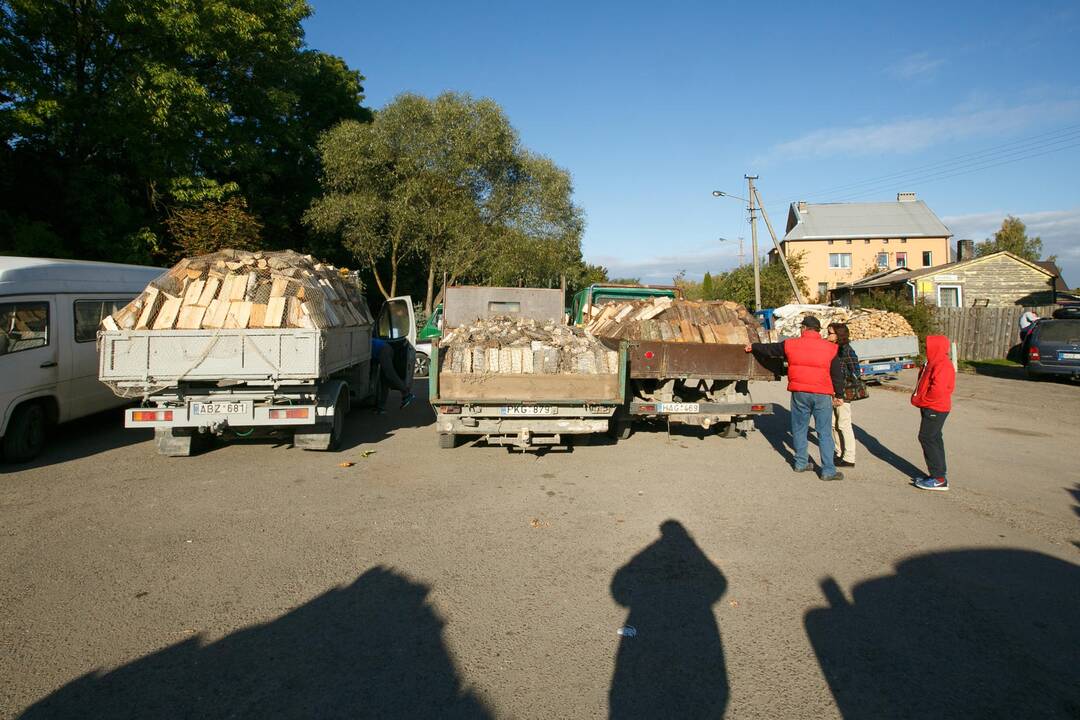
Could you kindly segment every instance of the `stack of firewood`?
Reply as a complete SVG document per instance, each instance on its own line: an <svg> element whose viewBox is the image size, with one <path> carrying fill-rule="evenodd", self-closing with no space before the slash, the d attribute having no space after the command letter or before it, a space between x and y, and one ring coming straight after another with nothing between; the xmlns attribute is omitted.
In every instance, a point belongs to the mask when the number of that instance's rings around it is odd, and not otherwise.
<svg viewBox="0 0 1080 720"><path fill-rule="evenodd" d="M751 314L740 304L728 301L693 301L663 297L648 300L608 303L592 307L586 321L589 332L595 336L612 339L647 340L691 343L734 344L744 345L749 342L758 342L760 326Z"/></svg>
<svg viewBox="0 0 1080 720"><path fill-rule="evenodd" d="M614 374L619 373L618 354L579 328L574 328L551 321L540 323L530 319L495 317L476 321L470 325L449 329L439 342L443 371L459 374Z"/></svg>
<svg viewBox="0 0 1080 720"><path fill-rule="evenodd" d="M798 308L798 312L786 313L776 318L775 327L781 337L795 337L801 333L801 323L806 316L814 316L820 321L822 337L827 335L828 325L834 323L847 324L851 340L860 340L907 336L915 334L907 320L899 314L883 310L864 308L853 309L829 306L788 306Z"/></svg>
<svg viewBox="0 0 1080 720"><path fill-rule="evenodd" d="M185 259L151 283L139 297L102 322L103 330L239 329L244 328L325 328L370 325L373 321L365 301L354 284L346 282L337 268L291 251L277 252L253 252L226 250L209 255Z"/></svg>

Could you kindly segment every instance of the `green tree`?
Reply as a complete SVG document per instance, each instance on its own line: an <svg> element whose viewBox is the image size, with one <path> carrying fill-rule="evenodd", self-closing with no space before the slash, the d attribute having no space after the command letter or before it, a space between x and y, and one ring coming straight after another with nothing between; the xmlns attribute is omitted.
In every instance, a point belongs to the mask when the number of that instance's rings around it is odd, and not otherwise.
<svg viewBox="0 0 1080 720"><path fill-rule="evenodd" d="M702 295L704 300L714 300L714 290L712 277L710 273L706 271L703 278L702 285Z"/></svg>
<svg viewBox="0 0 1080 720"><path fill-rule="evenodd" d="M976 244L974 253L979 257L1001 251L1007 251L1013 254L1031 261L1036 261L1041 259L1043 248L1040 237L1028 238L1026 231L1026 226L1020 219L1010 215L1003 220L1001 228L995 232L994 236Z"/></svg>
<svg viewBox="0 0 1080 720"><path fill-rule="evenodd" d="M714 281L714 294L716 299L738 302L749 308L753 308L754 298L753 264L745 264L719 276ZM779 262L773 263L762 262L760 269L760 279L762 302L763 307L777 307L793 302L795 298L783 267ZM808 293L806 279L803 273L803 254L787 256L788 263L804 298Z"/></svg>
<svg viewBox="0 0 1080 720"><path fill-rule="evenodd" d="M75 257L146 260L169 250L163 224L174 208L168 189L177 181L237 183L276 242L295 245L301 213L316 188L317 166L314 144L319 133L344 118L363 119L361 76L337 58L305 48L302 21L312 13L305 0L172 0L155 4L132 0L6 0L0 6L0 226L16 238L24 227L44 226L63 244L63 254Z"/></svg>
<svg viewBox="0 0 1080 720"><path fill-rule="evenodd" d="M405 93L376 113L373 123L345 122L327 133L318 143L323 165L323 193L304 216L312 229L337 238L369 268L380 291L388 297L396 294L401 265L415 255L427 268L425 310L430 311L436 278L445 272L451 282L469 280L508 285L557 286L560 275L577 275L587 271L579 250L583 221L580 209L572 203L572 185L569 175L546 158L526 151L502 110L495 102L447 92L433 100Z"/></svg>

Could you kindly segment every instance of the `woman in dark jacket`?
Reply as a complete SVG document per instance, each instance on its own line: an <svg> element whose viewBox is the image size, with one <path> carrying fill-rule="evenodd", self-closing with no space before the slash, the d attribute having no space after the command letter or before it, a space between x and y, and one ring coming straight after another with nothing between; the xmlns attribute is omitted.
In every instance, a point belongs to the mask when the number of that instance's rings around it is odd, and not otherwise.
<svg viewBox="0 0 1080 720"><path fill-rule="evenodd" d="M833 407L833 420L832 435L837 454L836 467L854 467L856 445L852 422L851 402L846 401ZM839 345L838 356L843 370L844 386L857 385L861 378L858 357L850 345L849 329L846 324L834 323L828 326L828 340Z"/></svg>

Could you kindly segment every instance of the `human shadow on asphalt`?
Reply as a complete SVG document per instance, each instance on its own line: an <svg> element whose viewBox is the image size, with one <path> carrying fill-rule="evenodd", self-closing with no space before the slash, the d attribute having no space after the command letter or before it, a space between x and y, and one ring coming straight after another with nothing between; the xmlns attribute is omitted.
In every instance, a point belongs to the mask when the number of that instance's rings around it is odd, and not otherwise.
<svg viewBox="0 0 1080 720"><path fill-rule="evenodd" d="M623 635L620 640L609 696L609 717L614 718L720 718L728 703L729 687L721 638L712 607L724 594L727 584L724 575L704 554L684 527L676 520L667 520L660 527L661 536L616 572L611 583L611 593L616 602L629 609L626 625L636 630L636 636Z"/></svg>
<svg viewBox="0 0 1080 720"><path fill-rule="evenodd" d="M870 579L855 585L850 603L833 577L820 581L828 606L805 613L805 628L841 714L848 720L890 718L1080 718L1080 674L1076 652L1080 645L1080 613L1076 612L1080 589L1080 567L1044 554L1017 549L946 551L912 557L897 565L895 574Z"/></svg>
<svg viewBox="0 0 1080 720"><path fill-rule="evenodd" d="M774 403L772 415L761 415L756 418L756 427L780 456L790 465L794 465L794 458L791 431L791 418L789 410L778 403ZM818 447L817 430L812 419L808 437L808 446ZM808 460L812 464L820 464L820 453L812 453Z"/></svg>
<svg viewBox="0 0 1080 720"><path fill-rule="evenodd" d="M880 442L877 438L871 435L858 425L852 424L857 443L873 456L892 467L907 478L919 477L925 475L925 472L905 458L899 455ZM912 425L912 433L918 432L917 426Z"/></svg>
<svg viewBox="0 0 1080 720"><path fill-rule="evenodd" d="M101 718L418 718L425 717L487 719L492 713L461 681L443 640L444 621L428 601L429 588L394 570L376 566L359 576L351 585L331 590L268 623L244 628L210 644L195 636L105 673L95 672L74 680L24 711L23 719L70 717Z"/></svg>
<svg viewBox="0 0 1080 720"><path fill-rule="evenodd" d="M0 462L0 474L17 472L42 467L46 467L93 456L108 451L151 440L153 436L152 430L129 429L124 427L124 407L107 410L51 428L43 453L33 460L23 463Z"/></svg>

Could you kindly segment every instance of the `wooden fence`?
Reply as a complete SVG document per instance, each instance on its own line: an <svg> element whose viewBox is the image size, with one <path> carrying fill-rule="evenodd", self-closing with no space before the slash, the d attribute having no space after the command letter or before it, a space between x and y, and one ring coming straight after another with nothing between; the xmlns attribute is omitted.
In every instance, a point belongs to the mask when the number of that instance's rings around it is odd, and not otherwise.
<svg viewBox="0 0 1080 720"><path fill-rule="evenodd" d="M1019 343L1019 318L1024 311L1033 310L1042 318L1048 318L1059 305L1035 307L1022 307L1018 306L998 307L931 308L937 332L944 335L957 344L958 360L1006 359L1010 349Z"/></svg>

